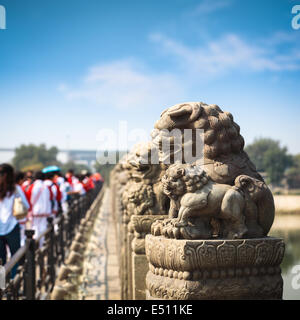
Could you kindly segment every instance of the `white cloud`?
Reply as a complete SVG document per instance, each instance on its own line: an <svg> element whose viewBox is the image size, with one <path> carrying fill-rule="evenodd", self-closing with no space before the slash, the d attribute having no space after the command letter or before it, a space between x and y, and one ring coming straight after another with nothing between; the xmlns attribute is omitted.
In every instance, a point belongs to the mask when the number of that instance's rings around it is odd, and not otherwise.
<svg viewBox="0 0 300 320"><path fill-rule="evenodd" d="M215 1L207 0L202 0L193 11L193 15L206 14L222 9L231 5L233 1L229 0L213 0Z"/></svg>
<svg viewBox="0 0 300 320"><path fill-rule="evenodd" d="M300 63L299 52L296 48L291 49L283 54L278 54L275 45L265 46L247 42L243 40L238 36L234 34L228 34L223 36L217 40L209 41L201 46L193 48L159 34L153 34L149 38L158 44L164 51L167 55L174 58L183 70L189 71L193 73L202 73L205 75L219 75L227 71L235 70L248 71L292 71L300 69Z"/></svg>
<svg viewBox="0 0 300 320"><path fill-rule="evenodd" d="M190 96L195 84L213 78L221 77L227 74L237 74L244 71L255 72L270 71L272 76L278 76L278 71L294 71L300 69L300 52L295 46L279 54L276 46L283 41L290 41L290 38L282 34L275 35L268 45L264 45L260 42L247 42L235 34L227 34L215 40L208 41L197 47L189 46L159 34L153 34L149 37L158 47L168 60L172 59L176 62L170 72L156 71L150 71L141 63L134 59L117 60L91 67L81 81L78 86L70 84L60 84L59 89L69 100L78 102L82 104L87 102L92 105L108 108L126 110L138 109L149 110L156 106L171 105Z"/></svg>
<svg viewBox="0 0 300 320"><path fill-rule="evenodd" d="M277 31L269 37L264 39L263 40L262 44L266 46L266 45L275 46L279 46L283 44L284 45L288 44L292 44L299 47L299 34L296 32L291 32Z"/></svg>
<svg viewBox="0 0 300 320"><path fill-rule="evenodd" d="M173 96L178 96L183 93L183 89L178 79L174 75L165 73L151 73L146 71L138 62L131 59L127 60L113 61L109 63L95 66L90 69L79 87L70 89L68 85L60 85L60 89L69 100L82 100L92 102L98 105L116 108L120 109L137 108L141 107L146 109L169 102Z"/></svg>

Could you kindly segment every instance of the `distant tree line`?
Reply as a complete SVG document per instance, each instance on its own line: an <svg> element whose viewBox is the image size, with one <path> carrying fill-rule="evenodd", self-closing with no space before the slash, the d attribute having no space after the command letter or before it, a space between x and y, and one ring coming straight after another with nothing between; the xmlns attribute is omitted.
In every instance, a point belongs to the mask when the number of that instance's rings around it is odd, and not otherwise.
<svg viewBox="0 0 300 320"><path fill-rule="evenodd" d="M251 160L256 166L258 171L266 173L267 178L267 182L276 186L281 185L284 179L289 188L300 188L300 154L294 155L289 154L287 148L280 145L280 142L269 138L256 138L253 143L248 145L245 149Z"/></svg>
<svg viewBox="0 0 300 320"><path fill-rule="evenodd" d="M45 144L38 145L31 144L27 145L22 145L15 150L15 155L13 159L12 158L12 163L16 170L25 171L31 170L36 171L42 170L45 166L54 165L59 166L64 174L67 170L72 168L76 172L80 172L83 170L89 170L88 166L70 161L66 163L63 163L57 160L57 156L59 151L58 148L54 147L47 148Z"/></svg>

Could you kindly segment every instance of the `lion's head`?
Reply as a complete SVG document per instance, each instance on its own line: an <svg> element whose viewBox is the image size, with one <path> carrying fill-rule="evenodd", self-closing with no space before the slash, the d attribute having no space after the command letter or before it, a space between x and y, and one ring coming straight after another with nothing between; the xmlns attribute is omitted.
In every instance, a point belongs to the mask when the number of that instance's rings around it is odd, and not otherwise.
<svg viewBox="0 0 300 320"><path fill-rule="evenodd" d="M165 174L162 178L163 188L164 193L170 198L176 200L181 196L186 193L192 193L202 188L209 181L209 177L207 176L206 172L197 165L185 164L172 164L167 170Z"/></svg>
<svg viewBox="0 0 300 320"><path fill-rule="evenodd" d="M161 170L160 164L159 166L157 157L156 161L153 157L155 156L155 152L157 152L156 147L150 141L145 143L140 143L135 146L130 156L127 160L128 164L131 168L132 177L137 181L148 179L153 181L158 178Z"/></svg>
<svg viewBox="0 0 300 320"><path fill-rule="evenodd" d="M215 105L209 105L202 102L190 102L186 103L178 104L167 109L162 113L160 119L155 124L155 129L161 130L164 129L172 130L177 128L180 129L204 129L204 158L214 160L221 156L229 156L233 154L238 154L243 151L244 145L244 140L240 133L240 128L236 122L235 124L232 114L229 112L223 112L219 106Z"/></svg>

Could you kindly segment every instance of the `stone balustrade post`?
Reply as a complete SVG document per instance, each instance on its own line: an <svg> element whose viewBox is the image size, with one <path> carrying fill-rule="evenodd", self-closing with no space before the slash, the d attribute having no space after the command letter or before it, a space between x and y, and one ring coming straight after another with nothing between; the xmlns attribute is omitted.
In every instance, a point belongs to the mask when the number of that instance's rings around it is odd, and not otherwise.
<svg viewBox="0 0 300 320"><path fill-rule="evenodd" d="M167 218L167 215L146 215L142 216L136 215L132 215L130 222L133 237L131 243L131 262L130 266L131 270L132 292L132 296L133 300L146 300L146 276L149 269L149 266L145 252L145 236L151 233L151 226L155 221Z"/></svg>

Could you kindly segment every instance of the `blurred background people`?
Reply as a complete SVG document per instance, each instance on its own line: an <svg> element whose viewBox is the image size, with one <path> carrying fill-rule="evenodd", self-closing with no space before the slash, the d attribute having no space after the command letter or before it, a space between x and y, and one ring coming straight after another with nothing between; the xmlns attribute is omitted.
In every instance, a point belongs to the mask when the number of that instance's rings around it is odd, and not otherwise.
<svg viewBox="0 0 300 320"><path fill-rule="evenodd" d="M74 178L73 183L73 194L77 194L82 196L86 194L86 189L85 189L83 181L85 177L81 174L80 174L76 176L76 181Z"/></svg>
<svg viewBox="0 0 300 320"><path fill-rule="evenodd" d="M87 170L75 175L74 169L70 169L65 176L61 173L60 168L53 166L46 167L41 171L34 172L30 170L26 172L15 172L13 167L9 164L0 164L0 257L2 264L6 263L9 257L13 256L18 249L25 244L25 229L32 229L35 231L34 238L37 239L47 228L48 223L47 218L51 216L55 217L60 212L68 213L70 205L74 197L84 196L102 182L103 180L100 174L91 174ZM18 220L14 215L14 202L16 197L21 198L23 204L28 210L28 215L24 218ZM38 246L42 246L45 237L42 237ZM12 271L12 277L16 274L17 265Z"/></svg>

